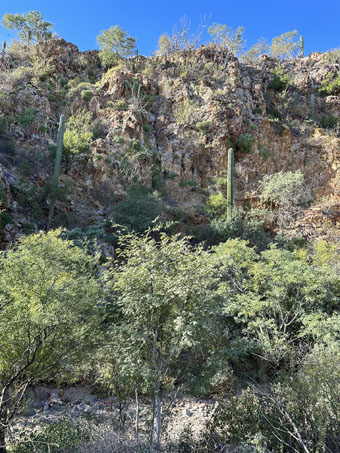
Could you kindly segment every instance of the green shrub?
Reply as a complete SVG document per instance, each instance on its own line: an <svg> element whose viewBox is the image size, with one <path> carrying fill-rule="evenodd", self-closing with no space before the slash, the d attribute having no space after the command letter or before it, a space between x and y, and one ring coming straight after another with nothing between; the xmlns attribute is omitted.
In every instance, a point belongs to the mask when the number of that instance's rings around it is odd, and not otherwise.
<svg viewBox="0 0 340 453"><path fill-rule="evenodd" d="M246 133L244 133L239 136L236 147L237 147L237 150L244 153L251 153L252 151L253 144L255 140L252 134Z"/></svg>
<svg viewBox="0 0 340 453"><path fill-rule="evenodd" d="M84 101L88 102L92 99L93 95L93 92L89 90L82 90L81 92L81 96Z"/></svg>
<svg viewBox="0 0 340 453"><path fill-rule="evenodd" d="M120 99L113 102L112 101L108 101L107 106L112 107L119 111L126 111L127 109L127 104L125 100L124 99Z"/></svg>
<svg viewBox="0 0 340 453"><path fill-rule="evenodd" d="M320 93L324 95L339 95L340 93L340 75L337 76L336 77L334 73L328 73L325 80L321 83L322 86L319 90Z"/></svg>
<svg viewBox="0 0 340 453"><path fill-rule="evenodd" d="M197 122L196 125L197 130L201 132L204 136L208 131L208 129L209 129L211 125L211 121L203 121L201 122Z"/></svg>
<svg viewBox="0 0 340 453"><path fill-rule="evenodd" d="M265 175L259 183L259 195L262 202L266 204L269 204L274 211L274 216L280 228L281 227L288 226L296 217L300 211L300 206L305 202L308 195L304 182L304 175L299 171L293 172L289 171L285 172L281 171L270 175Z"/></svg>
<svg viewBox="0 0 340 453"><path fill-rule="evenodd" d="M271 451L279 452L288 451L331 452L339 451L340 445L339 433L340 423L339 349L317 349L307 360L300 371L293 376L284 378L267 390L246 388L240 395L231 396L225 400L221 400L208 425L208 430L204 435L211 447L216 444L220 445L231 444L250 448L245 451ZM260 450L254 448L254 441L261 438L263 443Z"/></svg>
<svg viewBox="0 0 340 453"><path fill-rule="evenodd" d="M290 78L291 78L289 73L285 72L285 69L281 66L279 65L274 69L270 71L272 76L272 78L268 85L268 88L273 90L279 92L283 91L289 84L290 82Z"/></svg>
<svg viewBox="0 0 340 453"><path fill-rule="evenodd" d="M330 113L322 117L320 123L322 127L322 128L329 129L336 127L339 122L339 118Z"/></svg>
<svg viewBox="0 0 340 453"><path fill-rule="evenodd" d="M196 180L190 179L184 179L179 182L179 185L181 188L188 187L194 188L198 186L198 184Z"/></svg>
<svg viewBox="0 0 340 453"><path fill-rule="evenodd" d="M150 193L145 187L134 187L127 190L127 198L113 207L112 212L113 218L116 223L126 226L127 228L138 232L142 232L152 225L152 222L163 213L164 207L163 203L156 193Z"/></svg>
<svg viewBox="0 0 340 453"><path fill-rule="evenodd" d="M115 135L113 138L113 140L115 143L122 144L124 143L124 138L120 136Z"/></svg>
<svg viewBox="0 0 340 453"><path fill-rule="evenodd" d="M17 122L24 128L26 129L31 126L36 118L38 111L35 109L31 107L24 109L17 118Z"/></svg>
<svg viewBox="0 0 340 453"><path fill-rule="evenodd" d="M31 434L28 439L22 434L23 439L12 447L12 453L30 453L33 451L36 453L56 453L62 451L66 451L70 453L75 453L79 450L79 446L88 440L89 436L82 423L74 423L67 421L61 421L63 422L55 423L42 427L41 432L35 435Z"/></svg>
<svg viewBox="0 0 340 453"><path fill-rule="evenodd" d="M64 147L67 152L76 154L89 151L90 146L92 142L93 136L91 121L91 112L80 111L75 115L70 117L66 125L66 130L64 136Z"/></svg>

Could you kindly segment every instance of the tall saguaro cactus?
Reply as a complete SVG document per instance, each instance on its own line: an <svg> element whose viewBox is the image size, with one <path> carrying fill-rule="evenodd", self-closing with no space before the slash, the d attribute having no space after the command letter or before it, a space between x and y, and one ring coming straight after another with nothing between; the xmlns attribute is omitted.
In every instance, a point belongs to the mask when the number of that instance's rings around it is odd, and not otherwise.
<svg viewBox="0 0 340 453"><path fill-rule="evenodd" d="M55 161L54 172L52 182L51 200L49 212L47 225L47 229L50 229L53 217L56 200L57 196L57 192L59 183L60 171L62 153L63 145L63 140L65 129L65 115L62 114L60 117L58 132L57 139L57 145Z"/></svg>
<svg viewBox="0 0 340 453"><path fill-rule="evenodd" d="M300 55L303 59L304 55L304 39L302 35L300 37Z"/></svg>
<svg viewBox="0 0 340 453"><path fill-rule="evenodd" d="M314 94L311 94L311 118L314 122L315 120L315 98Z"/></svg>
<svg viewBox="0 0 340 453"><path fill-rule="evenodd" d="M227 181L227 219L231 219L232 215L233 205L234 200L233 185L234 162L234 151L231 147L228 151L228 160Z"/></svg>

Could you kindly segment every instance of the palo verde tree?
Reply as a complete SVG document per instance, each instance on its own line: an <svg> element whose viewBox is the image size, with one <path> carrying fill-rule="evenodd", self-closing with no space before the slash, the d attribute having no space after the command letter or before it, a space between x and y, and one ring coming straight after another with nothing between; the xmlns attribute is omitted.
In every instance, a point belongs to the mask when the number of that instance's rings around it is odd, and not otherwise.
<svg viewBox="0 0 340 453"><path fill-rule="evenodd" d="M57 376L59 371L67 364L77 365L93 342L99 303L102 299L102 289L100 276L98 272L98 258L90 256L71 242L60 237L61 229L46 234L42 233L29 236L21 240L14 249L0 255L0 453L6 452L6 434L11 420L18 412L22 406L28 386L39 380Z"/></svg>
<svg viewBox="0 0 340 453"><path fill-rule="evenodd" d="M297 30L292 30L294 31L287 32L277 37L273 38L270 48L270 52L273 57L282 60L291 59L295 57L299 54L300 48L300 44L298 41L294 41L298 34Z"/></svg>
<svg viewBox="0 0 340 453"><path fill-rule="evenodd" d="M108 68L113 66L117 64L121 59L127 58L131 56L135 53L136 49L136 39L128 35L128 33L122 28L117 25L111 26L108 30L104 30L101 34L97 36L97 42L100 48L99 57L101 61L103 66Z"/></svg>
<svg viewBox="0 0 340 453"><path fill-rule="evenodd" d="M228 49L232 54L236 55L240 53L243 49L245 44L243 37L244 27L239 27L233 32L232 27L228 27L224 24L214 23L208 28L208 32L213 39L215 43L224 48Z"/></svg>
<svg viewBox="0 0 340 453"><path fill-rule="evenodd" d="M201 351L211 348L214 335L215 299L211 287L213 283L209 254L201 248L192 248L186 239L178 235L170 236L155 227L142 236L132 233L121 235L119 242L120 249L118 253L120 261L115 268L112 277L114 299L108 308L112 311L115 320L111 328L111 348L108 348L108 359L114 362L111 369L119 369L119 382L125 381L128 386L152 396L153 402L153 412L150 431L150 443L153 443L154 423L156 418L156 450L160 447L162 420L162 400L165 393L170 391L175 380L183 377L186 362L180 359L184 355L193 357L194 351ZM107 381L116 379L105 372Z"/></svg>
<svg viewBox="0 0 340 453"><path fill-rule="evenodd" d="M16 30L21 41L24 43L29 45L33 41L38 42L47 40L51 38L52 36L51 30L53 26L51 23L44 20L42 14L38 11L31 11L27 14L11 14L7 13L3 15L2 25L6 28L10 30Z"/></svg>

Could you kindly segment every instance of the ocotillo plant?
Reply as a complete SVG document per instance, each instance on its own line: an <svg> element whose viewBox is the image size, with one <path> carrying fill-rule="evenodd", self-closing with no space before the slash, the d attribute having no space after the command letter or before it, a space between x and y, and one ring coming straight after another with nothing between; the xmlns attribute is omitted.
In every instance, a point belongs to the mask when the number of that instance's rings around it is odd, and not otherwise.
<svg viewBox="0 0 340 453"><path fill-rule="evenodd" d="M300 36L300 56L303 57L304 57L304 41L303 36Z"/></svg>
<svg viewBox="0 0 340 453"><path fill-rule="evenodd" d="M311 118L314 122L315 120L315 98L314 94L311 94Z"/></svg>
<svg viewBox="0 0 340 453"><path fill-rule="evenodd" d="M232 147L228 151L228 160L227 181L227 217L230 221L231 217L232 219L233 201L234 196L233 191L233 184L234 162L234 151Z"/></svg>
<svg viewBox="0 0 340 453"><path fill-rule="evenodd" d="M57 139L57 145L55 161L54 172L52 181L51 200L49 212L47 225L47 229L49 230L52 222L54 211L56 201L59 182L60 170L62 153L63 145L63 138L65 130L65 115L62 114L60 117L58 132Z"/></svg>

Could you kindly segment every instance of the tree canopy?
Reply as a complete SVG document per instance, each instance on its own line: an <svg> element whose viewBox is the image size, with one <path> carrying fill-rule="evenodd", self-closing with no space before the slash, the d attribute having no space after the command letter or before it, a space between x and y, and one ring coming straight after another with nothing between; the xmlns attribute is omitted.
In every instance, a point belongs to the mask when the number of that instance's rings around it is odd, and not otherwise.
<svg viewBox="0 0 340 453"><path fill-rule="evenodd" d="M50 39L52 36L51 30L53 26L50 22L44 20L42 14L38 11L31 11L27 14L11 14L7 13L3 15L2 25L6 28L10 30L16 30L20 39L25 43L30 44L32 40L36 42L44 41Z"/></svg>

